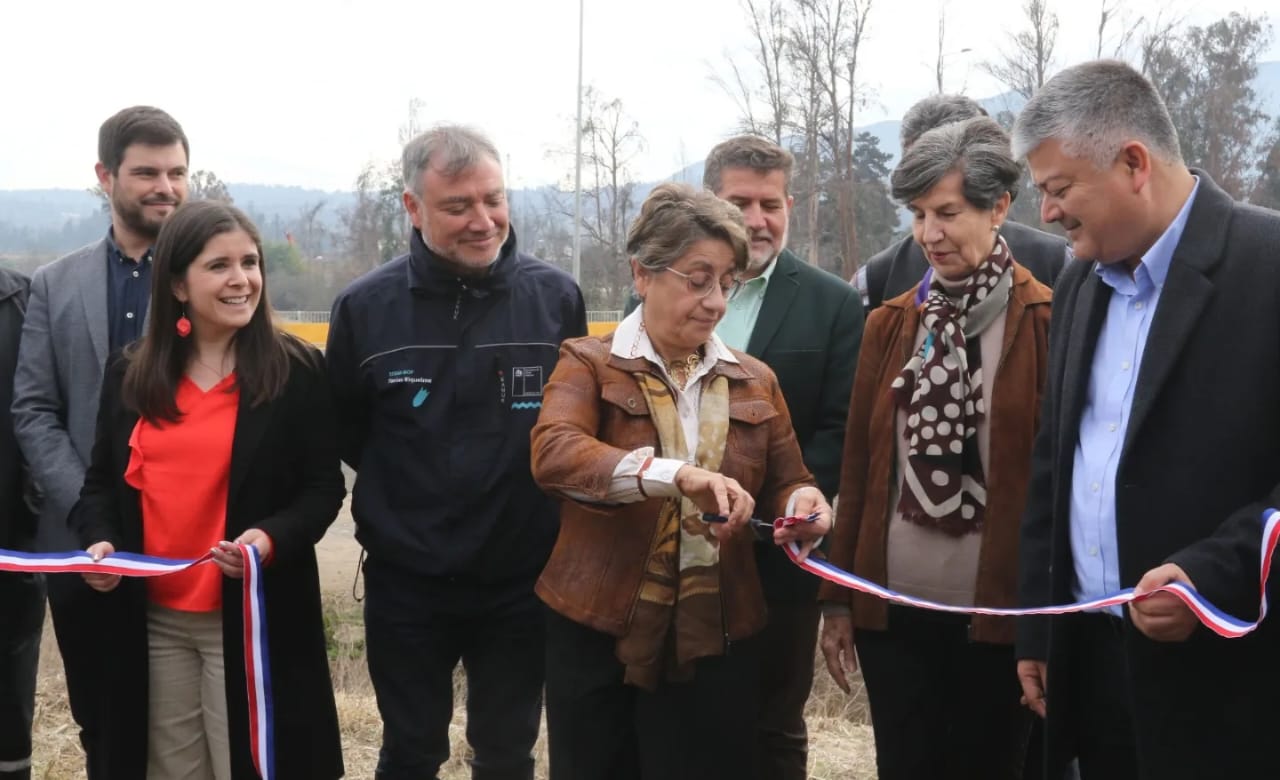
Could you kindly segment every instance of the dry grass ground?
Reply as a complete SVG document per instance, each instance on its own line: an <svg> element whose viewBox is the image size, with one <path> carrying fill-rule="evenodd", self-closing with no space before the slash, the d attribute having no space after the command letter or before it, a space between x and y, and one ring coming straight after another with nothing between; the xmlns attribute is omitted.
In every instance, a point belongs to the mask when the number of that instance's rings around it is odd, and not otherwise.
<svg viewBox="0 0 1280 780"><path fill-rule="evenodd" d="M331 668L336 694L348 778L363 780L373 776L381 734L381 726L364 660L363 635L360 609L351 592L351 578L355 570L357 548L351 536L349 517L345 512L318 549L325 591L326 617L331 639ZM808 721L811 735L810 776L816 780L874 780L874 753L865 698L860 684L854 696L846 696L831 681L823 666L818 669L808 707ZM34 726L34 777L44 780L70 780L83 777L82 758L75 727L67 705L61 665L50 625L46 625ZM458 705L451 729L452 757L441 773L442 780L465 780L469 778L463 709ZM541 738L536 748L538 780L546 778L546 750ZM455 702L459 705L465 700L465 683L460 673L455 678Z"/></svg>

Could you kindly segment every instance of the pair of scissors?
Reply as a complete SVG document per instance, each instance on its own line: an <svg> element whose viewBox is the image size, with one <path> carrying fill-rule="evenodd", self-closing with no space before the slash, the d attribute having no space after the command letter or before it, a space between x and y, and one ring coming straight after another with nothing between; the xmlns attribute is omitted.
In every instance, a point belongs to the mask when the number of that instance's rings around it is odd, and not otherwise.
<svg viewBox="0 0 1280 780"><path fill-rule="evenodd" d="M815 522L819 517L821 513L815 512L805 516L780 517L772 521L763 520L758 518L750 518L748 523L759 539L771 539L774 530L793 526L798 524ZM711 513L703 513L702 519L705 523L722 524L728 521L728 516Z"/></svg>

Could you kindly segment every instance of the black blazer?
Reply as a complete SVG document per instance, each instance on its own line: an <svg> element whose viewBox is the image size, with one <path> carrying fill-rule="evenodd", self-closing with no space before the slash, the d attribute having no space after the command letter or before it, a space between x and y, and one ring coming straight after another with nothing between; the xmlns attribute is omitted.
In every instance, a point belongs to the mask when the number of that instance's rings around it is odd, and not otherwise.
<svg viewBox="0 0 1280 780"><path fill-rule="evenodd" d="M1280 505L1280 301L1280 214L1235 203L1201 171L1200 184L1186 228L1176 249L1146 344L1116 478L1116 522L1121 586L1134 586L1145 572L1166 561L1179 564L1210 601L1244 619L1257 617L1261 519L1263 508ZM1257 633L1240 640L1221 639L1200 627L1186 643L1156 643L1142 636L1126 618L1125 643L1131 689L1116 694L1129 697L1138 726L1139 764L1151 778L1280 777L1280 755L1272 742L1280 726L1275 667L1280 648L1273 617ZM1073 460L1096 344L1112 293L1089 262L1073 262L1061 276L1054 297L1049 372L1021 541L1020 599L1028 606L1071 601L1074 575L1068 531ZM1066 619L1020 620L1018 657L1049 659L1049 701L1067 701L1072 682ZM1050 747L1070 744L1070 722L1050 704Z"/></svg>
<svg viewBox="0 0 1280 780"><path fill-rule="evenodd" d="M920 281L929 266L922 250L909 234L901 240L873 256L866 264L866 277L868 302L867 313L881 305L883 301L897 296L915 287ZM1008 220L1001 228L1001 234L1005 239L1015 260L1029 270L1038 281L1052 288L1065 263L1067 248L1066 239Z"/></svg>
<svg viewBox="0 0 1280 780"><path fill-rule="evenodd" d="M339 732L326 652L315 546L336 516L346 491L338 457L334 409L318 351L300 345L284 393L276 400L253 408L242 393L233 438L225 535L230 540L252 526L268 532L274 544L273 555L264 572L270 667L272 676L277 777L304 780L341 777L343 769ZM138 492L123 480L130 454L129 439L139 416L124 407L120 395L126 361L117 357L110 362L104 380L93 455L81 495L67 520L84 547L106 539L119 551L142 552L143 531ZM113 688L110 747L111 777L145 776L147 733L147 600L144 580L127 578L110 594L94 594L118 630L100 644L118 674L106 683ZM243 647L242 582L223 578L222 601L224 661L233 777L256 780L249 745Z"/></svg>
<svg viewBox="0 0 1280 780"><path fill-rule="evenodd" d="M15 436L12 416L10 408L13 400L13 380L16 368L20 338L29 290L29 278L11 270L0 268L0 548L26 550L32 544L35 528L35 515L28 506L29 483L24 462ZM0 583L16 579L16 576L0 578ZM4 607L0 604L0 615L4 614Z"/></svg>
<svg viewBox="0 0 1280 780"><path fill-rule="evenodd" d="M828 500L838 492L846 422L865 318L857 291L837 276L800 260L787 249L778 258L745 352L767 364L777 376L805 462ZM756 545L758 570L768 598L810 601L816 598L819 580L792 564L781 549L768 542ZM626 309L629 314L639 302L633 296Z"/></svg>
<svg viewBox="0 0 1280 780"><path fill-rule="evenodd" d="M28 278L10 269L0 268L0 549L29 550L34 542L36 515L32 508L35 499L28 472L16 439L10 407L13 399L13 381L29 287ZM34 574L2 573L0 577L0 643L33 634L39 636L44 612L43 580Z"/></svg>

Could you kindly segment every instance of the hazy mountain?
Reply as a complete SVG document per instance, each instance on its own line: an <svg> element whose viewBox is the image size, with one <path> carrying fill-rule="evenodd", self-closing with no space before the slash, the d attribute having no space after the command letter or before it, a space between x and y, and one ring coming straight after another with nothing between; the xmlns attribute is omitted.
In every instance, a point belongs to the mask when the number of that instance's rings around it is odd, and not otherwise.
<svg viewBox="0 0 1280 780"><path fill-rule="evenodd" d="M108 226L100 201L86 190L47 189L43 190L0 190L0 253L59 253L68 251L100 237ZM322 202L318 220L331 231L341 226L341 215L355 201L353 192L312 190L294 186L227 183L235 203L250 212L262 222L265 231L271 226L290 223L306 208ZM1259 63L1253 86L1262 101L1264 111L1274 116L1280 115L1280 61ZM887 120L859 127L877 137L882 150L892 155L890 166L897 162L899 125L898 120ZM512 191L513 210L518 214L544 210L550 187ZM1004 111L1017 112L1025 102L1020 96L1010 92L978 101L994 115ZM703 165L698 162L670 175L670 179L696 184L701 182ZM641 201L657 182L643 182L636 185L635 200Z"/></svg>

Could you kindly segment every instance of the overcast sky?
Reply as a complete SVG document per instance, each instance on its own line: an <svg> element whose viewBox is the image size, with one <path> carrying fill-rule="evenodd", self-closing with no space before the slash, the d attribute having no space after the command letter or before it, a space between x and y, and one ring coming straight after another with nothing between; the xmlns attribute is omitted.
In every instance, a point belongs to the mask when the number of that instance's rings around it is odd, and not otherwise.
<svg viewBox="0 0 1280 780"><path fill-rule="evenodd" d="M550 153L571 145L577 66L577 0L220 0L216 3L170 4L132 0L0 0L0 189L91 186L99 123L120 108L143 102L163 107L183 124L192 144L192 168L214 170L223 180L348 190L364 164L397 156L397 128L406 121L411 99L422 100L421 122L464 121L488 131L509 161L509 178L517 187L549 182L564 175L572 161ZM737 108L709 76L726 72L726 56L748 60L746 27L738 0L586 0L584 79L604 93L621 99L648 143L634 173L641 179L658 179L699 158L734 127ZM857 124L891 118L931 91L939 0L875 0L863 62L866 83L877 95ZM1019 0L949 0L946 88L981 98L1003 90L977 68L1021 22ZM1061 21L1056 64L1071 64L1093 55L1099 0L1050 0ZM1256 13L1278 8L1273 0L1128 0L1129 21L1163 7L1181 13L1192 23L1208 23L1232 9ZM1263 60L1280 59L1280 45L1273 43Z"/></svg>

